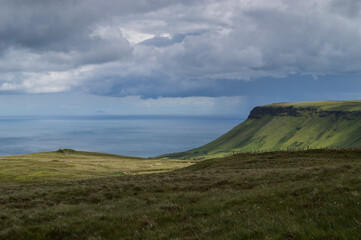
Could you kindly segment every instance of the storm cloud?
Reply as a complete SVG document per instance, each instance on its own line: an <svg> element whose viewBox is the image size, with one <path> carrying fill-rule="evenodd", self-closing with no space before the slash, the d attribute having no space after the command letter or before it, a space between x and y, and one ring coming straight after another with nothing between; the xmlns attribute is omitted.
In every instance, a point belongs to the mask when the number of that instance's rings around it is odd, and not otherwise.
<svg viewBox="0 0 361 240"><path fill-rule="evenodd" d="M8 1L0 0L0 91L5 92L30 93L44 93L76 91L93 94L121 97L128 96L139 96L143 98L201 96L217 96L238 95L233 91L227 91L224 86L229 85L231 90L240 81L255 81L266 78L284 78L297 75L306 75L315 76L349 74L361 74L361 4L355 0L307 0L303 1L283 0L203 0L199 1L141 0L124 1L66 0L62 1L48 0L36 0L32 1L18 0Z"/></svg>

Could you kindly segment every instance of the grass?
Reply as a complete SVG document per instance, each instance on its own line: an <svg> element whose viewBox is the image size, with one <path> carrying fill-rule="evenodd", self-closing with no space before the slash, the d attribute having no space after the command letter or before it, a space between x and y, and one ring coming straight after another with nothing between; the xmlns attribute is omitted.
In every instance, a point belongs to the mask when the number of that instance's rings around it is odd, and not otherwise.
<svg viewBox="0 0 361 240"><path fill-rule="evenodd" d="M141 174L168 171L187 166L193 163L191 161L169 160L171 161L124 156L100 153L96 153L76 151L69 149L61 149L54 152L48 152L4 157L0 157L0 184L7 183L37 181L51 181L67 179L89 178L109 176L113 175L115 176L131 174Z"/></svg>
<svg viewBox="0 0 361 240"><path fill-rule="evenodd" d="M358 239L361 234L361 151L310 150L294 152L277 152L257 154L239 154L225 158L205 160L181 169L168 172L134 175L114 176L110 171L108 176L92 178L34 181L28 179L27 184L17 181L0 184L0 239L130 239ZM63 157L57 153L44 153L43 158L37 161L46 164L57 155L60 161ZM73 158L85 163L83 154ZM152 161L154 160L133 159L132 161ZM101 155L93 158L99 160Z"/></svg>
<svg viewBox="0 0 361 240"><path fill-rule="evenodd" d="M321 111L361 111L361 100L352 100L350 101L321 101L307 102L287 103L276 103L263 106L266 107L294 107L298 108L307 107L311 107L316 108Z"/></svg>
<svg viewBox="0 0 361 240"><path fill-rule="evenodd" d="M303 108L307 107L317 109L317 112L312 112L304 111L298 116L284 114L280 115L264 112L260 118L249 118L219 138L201 147L188 151L179 153L164 155L163 158L194 159L200 159L226 156L234 151L239 152L282 150L289 148L307 149L310 148L343 147L350 147L361 146L361 101L327 101L323 102L280 103L263 106L259 109L266 108L282 108L286 107Z"/></svg>

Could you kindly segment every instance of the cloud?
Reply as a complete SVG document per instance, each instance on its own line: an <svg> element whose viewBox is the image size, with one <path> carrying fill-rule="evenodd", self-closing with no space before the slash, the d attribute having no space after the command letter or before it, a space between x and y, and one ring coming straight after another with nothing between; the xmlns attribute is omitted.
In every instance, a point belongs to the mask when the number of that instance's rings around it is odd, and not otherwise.
<svg viewBox="0 0 361 240"><path fill-rule="evenodd" d="M224 90L224 83L231 81L256 81L260 78L271 77L286 77L294 75L309 75L315 77L323 75L342 74L361 74L361 29L358 24L361 20L361 4L355 0L308 0L302 1L280 0L256 0L252 1L220 0L182 1L159 0L145 1L141 0L123 1L107 0L99 2L94 0L36 1L15 1L1 1L0 22L0 91L11 91L31 93L43 93L71 91L75 90L97 95L106 95L119 97L130 96L140 96L144 98L199 96L232 96L238 94L232 89Z"/></svg>
<svg viewBox="0 0 361 240"><path fill-rule="evenodd" d="M359 17L361 14L361 2L357 0L334 0L333 2L332 0L330 7L331 11L332 11L343 16L344 17L348 18L352 18Z"/></svg>

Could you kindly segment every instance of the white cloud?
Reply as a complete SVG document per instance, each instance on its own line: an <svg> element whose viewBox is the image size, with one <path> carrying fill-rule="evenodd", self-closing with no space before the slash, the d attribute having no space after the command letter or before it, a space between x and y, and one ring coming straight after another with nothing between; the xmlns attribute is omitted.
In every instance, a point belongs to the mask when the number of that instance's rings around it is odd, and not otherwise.
<svg viewBox="0 0 361 240"><path fill-rule="evenodd" d="M58 71L54 72L43 72L39 73L29 72L24 72L21 76L16 78L11 73L5 76L7 80L0 85L0 90L17 91L23 91L29 93L54 93L66 91L82 83L83 80L86 79L87 73L92 70L92 66L87 66L75 70L62 72ZM15 79L17 81L12 81Z"/></svg>
<svg viewBox="0 0 361 240"><path fill-rule="evenodd" d="M125 38L131 43L134 45L135 44L137 44L146 40L154 37L154 35L153 34L149 34L136 31L131 29L121 28L120 29L123 33Z"/></svg>

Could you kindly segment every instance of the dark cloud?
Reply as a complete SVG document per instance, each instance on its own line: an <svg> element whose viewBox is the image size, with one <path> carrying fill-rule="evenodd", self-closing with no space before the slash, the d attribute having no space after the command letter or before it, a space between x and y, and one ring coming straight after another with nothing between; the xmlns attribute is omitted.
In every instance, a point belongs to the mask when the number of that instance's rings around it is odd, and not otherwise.
<svg viewBox="0 0 361 240"><path fill-rule="evenodd" d="M171 37L167 36L156 36L154 37L141 42L140 44L148 46L154 46L160 48L162 48L170 46L176 43L180 43L187 37L194 36L198 36L204 33L205 32L197 32L195 33L181 34L177 34Z"/></svg>
<svg viewBox="0 0 361 240"><path fill-rule="evenodd" d="M121 31L113 32L114 36L101 36L108 26L113 24L114 19L121 17L125 17L132 14L141 14L171 5L173 1L162 0L144 1L140 0L130 1L115 1L107 0L103 1L83 0L76 1L72 0L58 1L52 0L48 1L38 0L33 1L1 1L0 18L0 37L1 41L0 46L2 54L8 54L14 51L20 51L26 52L41 61L47 62L45 70L66 70L69 68L78 67L82 65L102 63L121 59L130 55L132 50L128 42L122 35Z"/></svg>
<svg viewBox="0 0 361 240"><path fill-rule="evenodd" d="M259 81L265 78L286 78L290 76L314 76L349 74L361 74L361 33L359 25L361 18L359 0L308 0L304 1L270 0L241 1L225 0L180 1L162 0L145 1L141 0L124 1L106 0L102 1L90 0L0 1L0 90L34 93L70 91L75 89L89 93L100 95L120 96L137 95L145 98L191 96L233 96L241 93L237 89L242 88L244 81Z"/></svg>
<svg viewBox="0 0 361 240"><path fill-rule="evenodd" d="M173 37L168 37L156 36L150 39L144 40L146 41L141 42L141 44L148 46L162 47L166 47L175 44L173 43L178 43L182 42L185 37L185 35L177 35Z"/></svg>
<svg viewBox="0 0 361 240"><path fill-rule="evenodd" d="M172 4L172 1L162 0L143 1L141 0L123 1L103 0L105 1L85 0L66 0L62 1L50 0L42 0L26 1L26 0L13 1L1 1L0 18L0 34L3 44L9 44L32 49L47 50L56 50L69 51L74 49L86 49L92 44L90 36L96 25L108 24L115 18L120 16L123 17L132 14L140 14L155 10Z"/></svg>
<svg viewBox="0 0 361 240"><path fill-rule="evenodd" d="M352 18L359 17L361 13L361 2L358 0L333 0L330 6L332 11L346 17Z"/></svg>

